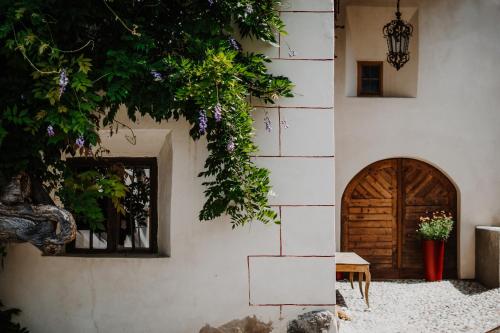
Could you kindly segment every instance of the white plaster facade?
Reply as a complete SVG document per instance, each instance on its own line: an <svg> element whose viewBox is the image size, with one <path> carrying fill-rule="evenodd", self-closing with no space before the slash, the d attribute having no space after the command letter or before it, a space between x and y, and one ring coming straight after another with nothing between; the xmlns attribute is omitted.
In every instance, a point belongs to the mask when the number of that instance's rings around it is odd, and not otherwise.
<svg viewBox="0 0 500 333"><path fill-rule="evenodd" d="M115 156L157 156L159 160L159 245L163 258L140 258L41 257L35 248L27 244L10 246L4 269L0 274L0 298L5 304L22 308L21 322L35 332L197 332L206 323L216 326L233 319L255 314L262 320L273 320L277 332L285 332L287 322L298 314L314 309L331 308L335 302L334 251L340 239L340 209L335 209L336 197L340 198L347 184L357 172L372 162L391 157L411 157L426 161L442 170L456 185L459 195L459 277L474 278L474 226L500 224L500 153L500 111L500 70L496 63L500 55L500 0L404 0L402 12L412 13L412 22L417 28L411 48L412 60L398 73L387 71L390 77L384 79L391 89L388 95L413 97L356 98L352 94L352 55L363 42L352 40L350 52L346 52L348 30L336 30L335 99L334 103L334 70L333 5L331 0L289 0L283 4L281 15L290 34L280 37L280 48L267 47L258 42L243 42L245 49L262 51L274 60L270 66L273 72L289 76L296 85L296 98L279 101L273 108L254 101L256 140L261 149L256 162L271 169L275 195L270 200L282 219L282 226L254 224L233 231L225 218L201 224L196 218L203 202L201 180L197 177L207 155L203 140L194 143L188 136L188 126L183 121L157 124L146 118L133 126L138 135L138 144L132 148L120 137L107 141ZM390 20L394 1L380 0L345 0L342 5L352 6L352 15L368 20L367 25ZM382 62L384 45L381 28L375 34L380 42L368 41ZM264 119L267 115L274 126L270 133L265 130ZM381 14L369 18L369 9ZM348 16L344 6L340 18ZM335 109L335 145L334 140L334 105Z"/></svg>
<svg viewBox="0 0 500 333"><path fill-rule="evenodd" d="M460 278L474 278L474 226L479 225L500 225L500 153L500 111L500 69L497 63L500 56L500 1L496 0L417 0L401 1L403 18L411 21L417 28L410 50L412 58L397 74L394 70L388 74L406 77L413 82L404 82L395 88L406 91L409 85L416 84L416 98L364 98L352 97L349 73L350 63L356 60L386 60L379 50L385 49L385 41L382 37L381 24L392 19L396 1L373 0L369 1L352 0L343 2L341 20L353 18L345 13L362 13L365 22L344 22L347 30L337 30L335 74L335 129L336 151L336 197L340 198L349 181L363 168L376 161L393 157L410 157L425 161L439 168L455 183L459 196L458 241L459 245L458 274ZM359 29L375 22L381 27L375 32L376 40L369 33L362 36L373 52L370 59L353 59L353 54L346 53L346 45L349 45L350 23L356 23ZM337 207L336 235L338 248L340 243L340 207ZM368 11L381 14L368 17L363 14ZM407 73L416 69L416 75L408 77ZM370 55L369 48L364 50L364 58ZM386 62L384 72L391 70ZM411 64L418 59L417 69ZM393 97L399 94L389 92Z"/></svg>
<svg viewBox="0 0 500 333"><path fill-rule="evenodd" d="M21 322L33 332L107 332L155 332L186 333L197 332L207 323L213 326L254 314L264 321L273 321L276 332L285 332L287 322L298 314L319 308L332 310L335 303L334 238L335 194L333 102L333 5L331 0L291 0L283 4L281 15L287 26L288 35L280 38L280 47L276 48L249 41L242 43L245 49L262 51L272 58L271 71L288 76L295 82L296 98L278 101L272 108L255 101L256 109L254 113L257 142L261 150L255 161L271 170L275 195L270 202L281 217L282 225L264 225L257 223L233 231L226 218L202 223L198 221L198 213L203 203L203 187L197 175L202 169L207 153L204 140L194 143L188 135L189 126L183 121L158 124L144 117L132 126L137 135L137 143L134 147L127 143L123 133L104 140L114 156L156 156L158 160L159 182L159 248L163 257L146 258L42 257L35 248L27 244L9 246L4 270L0 274L0 298L7 305L22 308ZM272 120L273 129L270 133L265 130L263 120L266 115Z"/></svg>

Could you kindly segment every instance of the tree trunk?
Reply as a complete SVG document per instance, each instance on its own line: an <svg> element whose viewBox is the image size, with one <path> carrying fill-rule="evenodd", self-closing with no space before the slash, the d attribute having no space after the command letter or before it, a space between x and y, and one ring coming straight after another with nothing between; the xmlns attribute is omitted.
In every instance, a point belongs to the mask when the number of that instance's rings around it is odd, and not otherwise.
<svg viewBox="0 0 500 333"><path fill-rule="evenodd" d="M31 182L30 178L26 173L22 173L15 177L4 188L0 196L0 243L9 242L29 242L41 250L46 255L56 255L61 253L64 249L65 244L75 239L76 235L76 224L71 214L67 211L56 206L44 190L39 182Z"/></svg>

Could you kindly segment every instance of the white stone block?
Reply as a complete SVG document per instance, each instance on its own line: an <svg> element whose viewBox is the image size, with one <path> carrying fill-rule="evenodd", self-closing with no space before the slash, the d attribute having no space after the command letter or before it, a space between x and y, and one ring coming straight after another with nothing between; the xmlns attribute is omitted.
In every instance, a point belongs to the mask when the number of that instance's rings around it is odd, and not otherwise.
<svg viewBox="0 0 500 333"><path fill-rule="evenodd" d="M317 60L292 60L278 59L272 61L268 66L270 72L276 75L283 75L289 78L295 86L293 92L295 96L292 98L283 98L278 101L279 106L292 106L318 108L333 108L333 82L334 64L332 60L323 61ZM253 104L256 106L263 105L262 101L257 101Z"/></svg>
<svg viewBox="0 0 500 333"><path fill-rule="evenodd" d="M286 11L333 11L334 7L333 0L284 0L282 6L279 10Z"/></svg>
<svg viewBox="0 0 500 333"><path fill-rule="evenodd" d="M273 205L334 205L334 158L278 157L267 157L265 158L257 158L257 164L271 170L271 182L273 189L275 195L270 197L270 203Z"/></svg>
<svg viewBox="0 0 500 333"><path fill-rule="evenodd" d="M281 16L286 26L287 34L282 36L280 41L281 49L281 58L300 59L334 59L334 25L333 20L335 16L331 13L301 12L285 12Z"/></svg>
<svg viewBox="0 0 500 333"><path fill-rule="evenodd" d="M278 305L282 304L297 305L318 305L335 304L335 272L334 267L335 263L333 257L249 257L249 261L250 305L256 305L273 304Z"/></svg>
<svg viewBox="0 0 500 333"><path fill-rule="evenodd" d="M257 108L251 113L254 120L254 124L255 132L254 141L259 148L257 155L260 156L279 156L279 116L277 108ZM271 128L269 132L265 126L266 116L269 120Z"/></svg>
<svg viewBox="0 0 500 333"><path fill-rule="evenodd" d="M282 155L287 156L334 156L334 116L333 109L321 109L317 110L289 108L281 108L281 119L287 126L281 126L281 143Z"/></svg>
<svg viewBox="0 0 500 333"><path fill-rule="evenodd" d="M248 36L244 38L236 32L236 38L241 44L243 52L261 53L270 58L279 58L279 45L272 45L268 43L264 42L253 37ZM280 41L278 35L276 35L276 41ZM234 31L238 31L237 27Z"/></svg>
<svg viewBox="0 0 500 333"><path fill-rule="evenodd" d="M305 207L281 207L282 243L282 247L283 255L335 255L335 208L332 206L307 206Z"/></svg>

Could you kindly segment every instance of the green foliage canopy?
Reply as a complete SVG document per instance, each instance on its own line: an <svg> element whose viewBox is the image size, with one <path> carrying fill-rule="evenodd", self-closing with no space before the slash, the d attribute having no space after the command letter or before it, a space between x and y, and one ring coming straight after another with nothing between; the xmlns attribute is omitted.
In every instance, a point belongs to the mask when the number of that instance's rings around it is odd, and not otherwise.
<svg viewBox="0 0 500 333"><path fill-rule="evenodd" d="M235 25L243 37L259 39L272 44L284 27L277 11L279 0L23 0L16 1L0 0L0 149L0 179L5 180L23 169L54 189L63 184L62 195L71 211L92 212L89 220L99 221L98 213L91 209L105 186L114 198L123 198L123 190L111 183L113 176L88 174L68 179L67 166L62 156L99 154L106 147L101 147L98 131L104 127L114 131L123 126L115 117L121 105L126 106L129 118L135 122L137 114L148 115L157 121L184 118L191 126L190 135L194 140L206 136L209 155L200 176L204 177L206 201L199 215L200 220L211 220L223 214L229 214L234 227L256 219L265 222L276 221L276 214L270 209L267 198L270 187L268 170L256 166L250 158L258 149L252 141L252 122L248 100L251 95L270 103L280 96L291 97L292 84L286 77L269 75L266 66L269 61L264 55L245 52L235 38ZM88 183L92 178L97 188Z"/></svg>

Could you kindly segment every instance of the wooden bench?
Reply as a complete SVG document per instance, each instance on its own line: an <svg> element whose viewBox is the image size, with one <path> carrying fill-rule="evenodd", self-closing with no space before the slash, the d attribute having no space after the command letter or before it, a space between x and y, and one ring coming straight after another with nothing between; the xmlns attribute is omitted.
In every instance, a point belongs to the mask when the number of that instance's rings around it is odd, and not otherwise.
<svg viewBox="0 0 500 333"><path fill-rule="evenodd" d="M349 273L349 280L353 289L353 281L354 273L358 272L358 277L359 287L362 297L364 297L367 305L369 308L369 288L371 280L371 276L369 268L370 263L355 253L353 252L336 252L335 256L336 266L336 272L342 272ZM363 276L365 276L365 291L363 296L363 287L362 289Z"/></svg>

